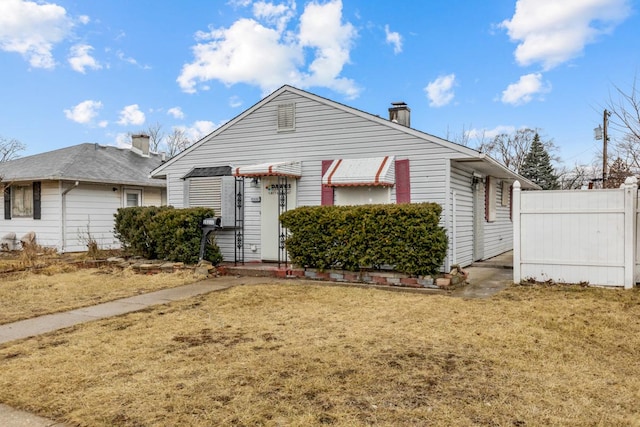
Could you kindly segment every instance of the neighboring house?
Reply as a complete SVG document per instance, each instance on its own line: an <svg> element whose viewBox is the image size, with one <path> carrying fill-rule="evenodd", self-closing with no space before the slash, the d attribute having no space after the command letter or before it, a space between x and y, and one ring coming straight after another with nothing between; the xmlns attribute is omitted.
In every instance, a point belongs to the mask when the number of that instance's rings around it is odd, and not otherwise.
<svg viewBox="0 0 640 427"><path fill-rule="evenodd" d="M217 232L217 240L226 261L284 261L286 257L282 243L285 233L278 220L279 213L300 206L379 203L436 202L443 206L442 225L448 230L449 248L444 268L456 263L466 267L474 261L491 257L512 249L513 228L510 216L510 188L515 179L519 180L524 188L534 189L538 187L480 152L410 128L410 110L405 103L393 103L388 120L290 86L284 86L153 171L151 176L166 179L169 204L177 207L200 206L213 207L222 220L222 229Z"/></svg>
<svg viewBox="0 0 640 427"><path fill-rule="evenodd" d="M95 240L101 248L118 248L121 244L114 236L114 215L120 207L166 204L165 181L149 178L149 172L163 163L162 156L149 152L149 138L144 135L134 135L131 149L87 143L0 163L0 184L4 189L3 213L0 217L0 237L12 232L19 238L28 232L34 231L38 245L56 248L60 252L86 251L89 237Z"/></svg>

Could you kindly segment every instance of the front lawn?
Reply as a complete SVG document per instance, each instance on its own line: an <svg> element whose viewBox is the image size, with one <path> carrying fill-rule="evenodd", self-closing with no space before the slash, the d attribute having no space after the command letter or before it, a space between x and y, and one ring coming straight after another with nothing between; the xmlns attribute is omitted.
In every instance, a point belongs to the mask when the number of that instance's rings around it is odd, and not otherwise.
<svg viewBox="0 0 640 427"><path fill-rule="evenodd" d="M469 425L533 426L542 425L633 425L640 422L638 399L640 395L640 296L637 290L629 291L555 286L513 287L487 300L466 300L440 295L411 294L292 281L280 284L246 285L176 303L89 324L0 347L0 402L81 426L340 425Z"/></svg>
<svg viewBox="0 0 640 427"><path fill-rule="evenodd" d="M196 276L189 270L151 275L136 274L130 269L105 268L79 269L73 265L62 262L58 262L37 270L37 273L26 271L2 275L0 279L0 324L7 323L38 316L83 307L152 291L179 286L201 280L201 276Z"/></svg>

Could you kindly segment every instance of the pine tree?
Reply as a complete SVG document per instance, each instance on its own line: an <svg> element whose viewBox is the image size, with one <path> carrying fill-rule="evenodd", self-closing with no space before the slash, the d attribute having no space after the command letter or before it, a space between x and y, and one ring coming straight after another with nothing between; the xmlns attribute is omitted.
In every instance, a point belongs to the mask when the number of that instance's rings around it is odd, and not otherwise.
<svg viewBox="0 0 640 427"><path fill-rule="evenodd" d="M537 184L544 190L559 189L558 179L551 164L550 156L541 142L538 134L536 133L529 151L526 155L519 173L526 178Z"/></svg>

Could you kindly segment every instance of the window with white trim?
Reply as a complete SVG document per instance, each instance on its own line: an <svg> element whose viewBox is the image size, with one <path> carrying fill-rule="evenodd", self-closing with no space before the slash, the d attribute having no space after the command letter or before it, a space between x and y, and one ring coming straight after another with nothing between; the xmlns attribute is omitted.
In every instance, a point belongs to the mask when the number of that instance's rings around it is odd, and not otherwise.
<svg viewBox="0 0 640 427"><path fill-rule="evenodd" d="M124 197L125 207L137 207L141 206L142 202L142 190L136 189L126 189Z"/></svg>

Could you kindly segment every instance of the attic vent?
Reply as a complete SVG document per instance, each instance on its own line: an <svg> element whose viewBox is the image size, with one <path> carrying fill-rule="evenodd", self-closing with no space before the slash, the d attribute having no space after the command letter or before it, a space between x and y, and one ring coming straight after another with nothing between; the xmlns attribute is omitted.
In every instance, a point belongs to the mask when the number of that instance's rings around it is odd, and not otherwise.
<svg viewBox="0 0 640 427"><path fill-rule="evenodd" d="M295 129L295 103L289 103L285 104L278 104L278 131L286 131Z"/></svg>

